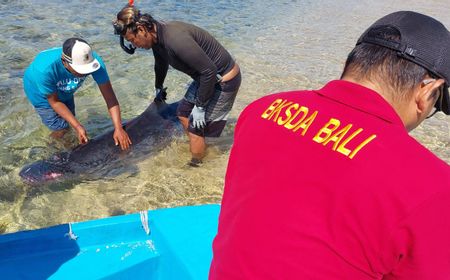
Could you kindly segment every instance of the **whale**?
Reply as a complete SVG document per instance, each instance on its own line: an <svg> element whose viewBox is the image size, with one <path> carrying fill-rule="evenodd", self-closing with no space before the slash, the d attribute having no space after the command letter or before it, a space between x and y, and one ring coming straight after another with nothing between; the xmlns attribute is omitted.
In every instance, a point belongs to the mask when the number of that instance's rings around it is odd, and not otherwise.
<svg viewBox="0 0 450 280"><path fill-rule="evenodd" d="M113 138L114 128L89 140L87 143L78 145L71 150L55 154L48 158L36 161L24 166L18 174L26 184L33 186L41 185L52 182L60 182L70 178L80 177L84 174L91 174L96 171L110 168L114 168L114 163L120 162L137 154L141 157L154 151L161 150L171 142L178 135L183 135L183 128L176 115L176 109L179 102L168 104L164 101L159 103L154 101L139 115L122 125L133 143L128 150L122 151L120 147L115 145ZM143 146L144 144L144 148L138 149Z"/></svg>

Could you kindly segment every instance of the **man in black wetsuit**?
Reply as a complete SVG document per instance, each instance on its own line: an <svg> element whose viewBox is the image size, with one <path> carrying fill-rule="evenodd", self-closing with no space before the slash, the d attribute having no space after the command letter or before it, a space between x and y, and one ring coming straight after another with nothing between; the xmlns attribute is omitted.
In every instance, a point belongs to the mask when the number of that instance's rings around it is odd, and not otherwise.
<svg viewBox="0 0 450 280"><path fill-rule="evenodd" d="M114 23L115 33L121 36L121 46L129 53L133 53L135 47L153 50L155 61L155 102L164 102L166 95L163 85L169 65L176 69L189 75L193 80L177 110L177 114L189 137L192 156L190 166L199 166L205 154L206 146L205 137L219 137L225 126L226 121L233 104L241 82L241 76L239 67L230 54L217 40L206 31L196 26L186 23L176 21L166 22L157 22L149 13L142 14L135 6L126 6L117 14L117 18ZM131 42L133 46L125 47L123 39Z"/></svg>

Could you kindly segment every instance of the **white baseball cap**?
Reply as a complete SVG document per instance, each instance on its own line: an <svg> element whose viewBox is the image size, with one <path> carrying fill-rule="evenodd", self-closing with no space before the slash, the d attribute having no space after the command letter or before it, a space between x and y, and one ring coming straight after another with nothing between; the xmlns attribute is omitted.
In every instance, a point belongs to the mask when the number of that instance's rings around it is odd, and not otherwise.
<svg viewBox="0 0 450 280"><path fill-rule="evenodd" d="M98 60L93 57L93 53L91 48L88 43L84 40L79 38L69 38L64 42L63 47L63 52L62 56L77 73L82 74L89 74L96 71L100 68L100 64Z"/></svg>

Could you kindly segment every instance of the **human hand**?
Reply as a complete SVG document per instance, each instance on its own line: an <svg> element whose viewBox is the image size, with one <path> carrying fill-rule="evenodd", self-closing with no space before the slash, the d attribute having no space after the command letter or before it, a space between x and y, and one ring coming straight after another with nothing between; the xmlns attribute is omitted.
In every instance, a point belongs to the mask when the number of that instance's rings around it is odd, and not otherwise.
<svg viewBox="0 0 450 280"><path fill-rule="evenodd" d="M113 136L114 142L115 140L115 144L117 147L120 143L120 146L122 150L126 150L129 149L129 148L132 143L126 131L121 127L116 129L115 130Z"/></svg>
<svg viewBox="0 0 450 280"><path fill-rule="evenodd" d="M80 124L78 124L75 128L79 142L80 144L84 144L88 142L89 140L87 136L87 133L83 126Z"/></svg>
<svg viewBox="0 0 450 280"><path fill-rule="evenodd" d="M193 118L193 126L198 129L204 128L206 126L205 115L205 109L202 107L198 107L195 105L191 113Z"/></svg>
<svg viewBox="0 0 450 280"><path fill-rule="evenodd" d="M167 91L166 93L167 87L162 89L158 88L155 91L155 95L154 102L165 102L165 101L167 98Z"/></svg>

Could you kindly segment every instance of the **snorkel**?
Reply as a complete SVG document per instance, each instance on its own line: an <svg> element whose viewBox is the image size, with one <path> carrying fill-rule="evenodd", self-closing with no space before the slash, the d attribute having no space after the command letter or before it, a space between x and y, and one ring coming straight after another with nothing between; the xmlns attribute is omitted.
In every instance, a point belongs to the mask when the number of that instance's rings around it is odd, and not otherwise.
<svg viewBox="0 0 450 280"><path fill-rule="evenodd" d="M132 32L136 35L140 31L144 30L146 32L153 32L155 36L151 36L156 38L156 27L158 23L150 14L146 13L142 14L134 5L134 1L130 0L127 6L126 6L118 13L115 21L113 21L114 32L116 35L120 35L120 44L122 49L129 54L133 54L136 49L135 45L131 44L127 46L125 43L125 37L127 36L127 32Z"/></svg>
<svg viewBox="0 0 450 280"><path fill-rule="evenodd" d="M123 36L121 34L120 36L120 45L122 49L126 52L131 55L135 53L136 47L135 47L131 44L128 45L130 46L126 46L124 41L125 41Z"/></svg>
<svg viewBox="0 0 450 280"><path fill-rule="evenodd" d="M131 55L135 53L136 48L131 44L127 45L126 46L124 37L123 35L125 31L126 33L127 26L118 20L113 21L114 32L115 34L120 36L120 45L123 50L127 53ZM134 5L134 0L129 0L128 5L125 7L133 7Z"/></svg>

